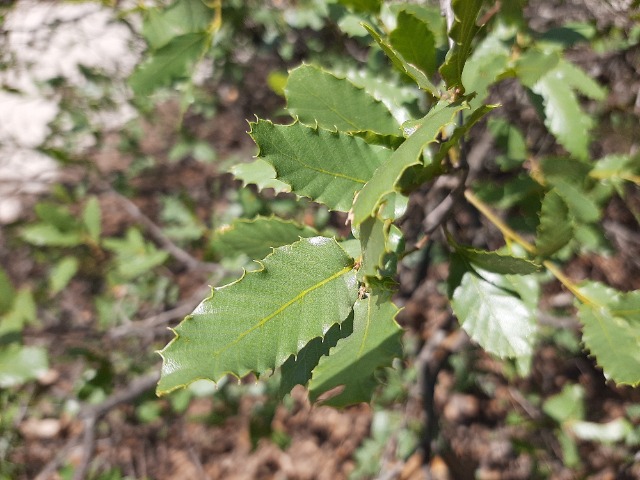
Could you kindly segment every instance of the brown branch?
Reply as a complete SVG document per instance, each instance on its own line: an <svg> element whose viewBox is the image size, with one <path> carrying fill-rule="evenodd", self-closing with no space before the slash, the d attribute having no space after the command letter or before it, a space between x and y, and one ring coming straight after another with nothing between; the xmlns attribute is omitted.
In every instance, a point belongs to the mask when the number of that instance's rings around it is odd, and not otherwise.
<svg viewBox="0 0 640 480"><path fill-rule="evenodd" d="M466 169L461 171L462 173L455 178L453 189L450 192L438 205L429 212L423 222L424 231L427 236L431 235L434 231L448 219L452 212L454 207L458 204L464 193L465 185L468 171Z"/></svg>
<svg viewBox="0 0 640 480"><path fill-rule="evenodd" d="M469 338L463 330L458 329L448 334L445 330L439 328L422 347L415 361L415 367L419 374L418 383L422 399L422 407L425 414L425 420L424 429L421 441L421 447L423 455L423 462L427 463L431 461L432 453L432 443L438 432L438 424L435 406L435 386L439 372L444 366L450 355L459 351L469 342Z"/></svg>
<svg viewBox="0 0 640 480"><path fill-rule="evenodd" d="M181 319L191 313L202 301L205 296L210 293L211 287L207 286L199 289L188 299L171 309L151 316L143 320L132 322L116 327L109 331L109 336L114 339L132 335L142 335L148 333L157 327L162 326L174 320Z"/></svg>
<svg viewBox="0 0 640 480"><path fill-rule="evenodd" d="M204 262L195 258L185 250L179 247L171 240L166 235L152 220L141 211L135 203L126 197L109 187L109 191L119 200L129 215L145 227L146 230L155 241L173 257L185 265L188 270L203 270L212 272L218 270L218 265L212 263Z"/></svg>
<svg viewBox="0 0 640 480"><path fill-rule="evenodd" d="M153 372L142 377L135 379L122 390L116 392L100 403L95 405L88 405L82 408L79 414L79 418L87 418L94 417L97 421L112 409L122 404L133 400L147 391L153 388L160 378L160 372Z"/></svg>

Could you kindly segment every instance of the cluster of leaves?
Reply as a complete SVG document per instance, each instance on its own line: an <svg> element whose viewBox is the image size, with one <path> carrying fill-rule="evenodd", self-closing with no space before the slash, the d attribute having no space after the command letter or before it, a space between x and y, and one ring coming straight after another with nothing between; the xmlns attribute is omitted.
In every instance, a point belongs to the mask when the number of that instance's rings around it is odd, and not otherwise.
<svg viewBox="0 0 640 480"><path fill-rule="evenodd" d="M463 329L488 352L514 361L519 372L527 372L539 333L537 318L541 285L555 276L574 294L585 346L605 372L618 383L635 385L640 383L638 351L640 298L637 292L620 292L594 281L576 285L555 266L587 251L607 248L599 224L604 206L614 194L624 199L628 183L640 184L638 156L612 155L595 160L588 155L594 119L581 105L582 96L601 101L607 92L565 57L564 49L587 38L583 28L566 28L540 34L529 31L521 16L522 2L506 2L485 27L477 24L486 11L483 1L453 1L455 22L448 28L438 8L370 0L314 0L273 8L270 2L177 0L169 4L142 2L121 16L142 15L142 35L149 48L129 80L137 107L151 109L169 86L181 92L182 109L214 115L216 101L192 79L208 67L207 82L216 83L222 74L238 80L231 58L261 43L287 61L296 58L290 28L321 29L330 18L367 53L366 63L344 58L303 65L270 79L273 88L283 92L294 123L280 126L262 118L251 124L251 135L260 150L254 162L235 165L230 171L244 184L297 195L266 202L246 187L229 199L234 205L212 224L230 223L208 237L208 226L195 216L190 199L162 196L163 234L181 246L198 248L233 269L251 259L257 260L241 278L215 290L175 331L177 336L163 351L163 373L157 392L164 394L190 384L163 401L148 398L135 409L141 422L158 419L165 404L182 413L193 395L212 395L211 386L196 379L216 381L218 400L232 406L246 390L225 380L227 374L267 376L277 370L267 388L281 398L299 384L309 387L311 399L339 407L371 399L381 370L402 355L401 330L394 319L399 310L391 299L398 286L396 273L404 258L431 241L442 239L451 260L447 295ZM44 274L39 284L16 287L0 268L0 397L6 425L21 414L7 399L16 388L40 377L49 369L46 348L23 344L23 330L39 322L36 303L45 304L48 317L58 315L58 301L82 280L90 286L100 329L108 330L173 303L178 295L171 257L136 225L116 234L103 234L99 199L80 185L74 193L59 186L51 199L37 204L34 222L16 230ZM400 227L411 193L447 176L459 183L449 194L458 206L467 200L503 233L507 245L496 252L461 243L466 235L440 215L408 249ZM624 441L637 446L637 433L626 419L603 425L586 422L580 388L572 385L542 404L544 412L555 421L567 466L577 463L576 440ZM561 147L548 157L529 150L523 132L497 115L497 106L486 104L492 86L503 81L518 82ZM88 347L70 352L91 364L76 387L78 400L98 402L112 390L117 367L128 377L146 366L114 360L121 352L97 353ZM500 186L472 176L459 143L483 117L503 153L493 165L510 180ZM371 439L361 448L361 468L353 476L374 474L370 460L380 456L392 431L402 429L400 416L386 410L375 413ZM183 138L170 151L168 160L212 160L216 153L200 138ZM156 160L138 156L130 170L118 178L117 188L133 196L129 181ZM67 106L77 132L93 128L72 97ZM42 150L66 160L76 141L66 136L67 144ZM348 220L350 230L327 227L329 210ZM407 456L416 445L415 431L401 437L401 455ZM489 207L529 213L503 222ZM255 415L256 431L270 423L271 405ZM90 90L111 80L87 70ZM323 41L307 37L309 50L319 49ZM15 428L1 425L3 444ZM312 220L300 213L308 205L316 210ZM399 395L386 380L385 396Z"/></svg>
<svg viewBox="0 0 640 480"><path fill-rule="evenodd" d="M395 4L382 16L380 1L341 2L351 7L373 42L372 55L384 54L396 71L383 87L366 75L346 75L305 64L290 71L284 91L294 123L280 126L262 118L251 124L250 134L260 150L255 162L235 168L236 178L263 188L279 188L347 214L353 236L333 239L303 226L269 217L237 222L218 233L218 241L256 259L260 267L227 286L217 288L175 330L175 339L162 351L163 367L158 389L161 395L200 379L221 380L228 372L240 378L252 372L259 376L281 369L281 393L286 393L296 384L308 385L311 397L337 407L369 400L376 384L376 371L401 355L401 330L394 320L399 309L392 302L398 262L407 254L401 230L394 224L405 212L410 192L446 174L461 179L452 196L459 203L465 198L502 232L507 246L495 252L460 244L445 227L444 215L436 224L444 228L450 252L449 298L461 327L489 353L514 360L521 373L529 368L538 329L536 318L541 282L553 275L576 297L580 319L584 327L583 342L607 376L622 384L640 384L640 359L638 355L640 293L621 293L599 284L574 285L553 262L567 260L594 244L603 203L614 194L623 194L623 182L638 182L638 159L624 155L590 160L588 147L593 120L580 105L579 94L599 101L606 92L563 55L567 38L529 32L522 21L519 1L504 6L485 29L477 25L484 1L452 1L454 19L448 30L437 9L409 4ZM519 174L522 188L508 206L533 197L536 203L534 243L523 238L492 212L473 183L465 184L469 168L458 144L471 128L497 106L484 103L492 84L513 77L526 89L549 131L567 155L531 159L532 167L522 168L528 152L502 159L501 168ZM522 137L515 127L497 122L492 127L514 149Z"/></svg>

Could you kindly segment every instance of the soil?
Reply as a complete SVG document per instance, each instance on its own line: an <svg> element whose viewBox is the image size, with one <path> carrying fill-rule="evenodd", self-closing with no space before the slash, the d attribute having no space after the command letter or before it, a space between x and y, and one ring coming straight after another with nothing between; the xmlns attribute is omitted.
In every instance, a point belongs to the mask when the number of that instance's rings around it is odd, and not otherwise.
<svg viewBox="0 0 640 480"><path fill-rule="evenodd" d="M61 299L62 310L56 319L43 314L45 328L30 328L24 336L27 343L48 346L52 360L52 372L31 388L31 402L17 425L17 444L8 460L21 467L18 478L60 478L55 461L80 468L85 464L86 441L95 442L90 468L100 472L117 467L123 477L139 479L346 479L356 467L355 453L370 435L374 408L364 404L340 411L310 405L305 391L298 387L287 401L278 403L264 391L225 400L210 396L196 398L178 415L167 399L155 400L148 388L103 413L92 427L94 438L87 438L87 420L63 410L77 398L77 385L87 367L87 358L69 361L69 351L80 347L98 356L116 350L144 371L150 364L146 353L162 346L172 335L163 328L144 335L110 337L97 329L90 296L102 286L74 280ZM447 264L433 264L418 271L401 270L403 288L396 301L404 307L398 321L407 328L407 345L427 345L442 337L435 347L442 363L434 373L431 418L426 418L419 392L410 385L396 408L406 416L405 424L416 422L432 427L432 442L399 460L392 451L399 432L391 434L379 478L412 480L425 479L515 479L544 478L640 479L640 456L625 445L578 441L579 468L564 464L559 427L541 411L541 402L561 391L564 386L575 382L585 390L585 419L602 423L623 417L628 407L640 403L640 390L609 383L587 355L570 345L578 345L579 331L572 307L560 285L551 283L544 290L543 310L565 310L567 318L549 319L552 329L566 330L571 341L564 346L548 334L540 342L529 377L519 378L506 366L473 345L458 329L439 287L447 274ZM157 158L157 166L132 184L134 202L149 219L158 222L160 195L188 193L200 218L207 222L213 209L225 209L225 195L212 196L238 186L219 166L188 159L176 164L167 160L179 106L167 102L147 124L141 151ZM281 107L283 101L264 87L274 59L265 56L248 67L243 85L220 85L221 104L213 120L194 117L186 119L195 136L209 141L222 160L231 156L249 159L255 150L247 132L247 120ZM597 156L636 149L640 133L636 115L640 114L640 51L637 46L614 54L598 54L578 48L570 56L611 91L602 117L621 113L637 120L629 132L619 132L606 120L595 137L593 151ZM616 198L607 206L603 226L616 251L611 257L589 255L571 263L564 271L573 279L593 278L623 290L640 289L640 246L638 225L631 211L640 211L640 190L629 187L626 203ZM597 20L600 28L629 27L614 6L604 12L598 1L585 2L533 2L526 12L537 29L544 30L559 19ZM5 243L0 231L0 260L16 283L28 283L44 273L25 248ZM527 142L535 146L546 142L546 133L535 117L514 106L522 92L502 86L500 94L506 116L521 126L526 121ZM112 194L96 188L101 208L104 235L117 235L135 222ZM132 159L120 154L116 135L92 155L103 178L114 179L131 165ZM174 264L171 274L181 293L175 303L162 305L166 311L190 299L208 280L207 272L193 272ZM454 221L472 238L484 238L487 244L500 244L500 236L468 210L460 209ZM131 374L116 368L111 393L131 391ZM69 184L82 180L99 184L80 168L70 166L61 178ZM154 404L159 413L142 422L140 408ZM405 369L415 368L415 352L408 352ZM412 205L422 206L427 197L414 196ZM256 380L247 378L242 383L247 393Z"/></svg>

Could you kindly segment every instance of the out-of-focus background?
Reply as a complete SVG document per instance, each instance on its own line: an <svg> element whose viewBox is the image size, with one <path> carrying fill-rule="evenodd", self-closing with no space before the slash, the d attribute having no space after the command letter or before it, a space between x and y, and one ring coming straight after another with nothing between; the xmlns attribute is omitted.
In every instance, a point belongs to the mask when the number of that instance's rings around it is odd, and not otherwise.
<svg viewBox="0 0 640 480"><path fill-rule="evenodd" d="M384 375L384 385L372 403L340 411L309 405L304 389L298 387L282 401L269 379L196 383L161 399L153 394L161 358L155 353L173 337L167 327L174 326L207 295L209 287L234 281L251 259L221 255L215 244L215 230L238 218L277 214L326 231L344 233L344 217L308 201L236 181L229 173L231 166L250 161L257 150L246 132L255 116L288 122L281 93L289 69L307 60L351 72L388 68L369 55L369 41L354 15L335 0L204 1L220 20L212 48L184 74L173 63L164 64L150 80L139 73L148 46L162 48L162 37L173 25L152 22L174 2L157 1L0 1L0 479L256 479L425 478L419 451L425 423L413 352L436 335L448 335L462 346L439 374L432 405L440 425L437 454L428 464L435 478L522 479L537 478L640 479L640 390L612 386L581 348L579 328L567 295L555 284L542 293L544 329L529 377L519 378L508 363L497 360L462 338L454 327L442 286L448 267L436 254L423 278L410 278L397 301L404 308L398 319L405 328L405 358ZM636 1L530 0L524 12L531 29L541 32L571 24L585 36L567 49L567 56L608 89L605 103L584 101L585 108L598 119L591 148L595 155L637 152L640 139L640 20ZM631 184L623 203L612 198L602 221L612 248L583 256L565 269L574 278L593 277L622 290L640 289L640 191ZM520 127L520 140L536 151L551 151L553 143L532 107L522 110L523 89L508 82L497 87L502 119ZM462 217L458 222L490 238L486 228ZM493 140L487 158L511 154ZM487 126L473 138L486 138Z"/></svg>

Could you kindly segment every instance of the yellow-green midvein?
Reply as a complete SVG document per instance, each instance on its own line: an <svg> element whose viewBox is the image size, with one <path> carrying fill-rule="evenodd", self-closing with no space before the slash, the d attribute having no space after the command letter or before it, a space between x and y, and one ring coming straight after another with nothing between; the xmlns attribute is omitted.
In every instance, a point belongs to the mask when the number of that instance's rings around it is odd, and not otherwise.
<svg viewBox="0 0 640 480"><path fill-rule="evenodd" d="M316 284L309 288L302 291L292 299L264 318L259 322L250 328L239 334L236 339L231 342L221 349L214 352L212 356L216 357L226 350L232 347L241 341L245 337L257 329L258 329L292 305L311 292L321 287L347 273L353 269L353 264L349 266L345 267L338 272Z"/></svg>
<svg viewBox="0 0 640 480"><path fill-rule="evenodd" d="M366 321L364 335L358 352L356 358L360 358L363 350L365 346L368 334L368 330L371 322L371 296L367 300L367 306Z"/></svg>
<svg viewBox="0 0 640 480"><path fill-rule="evenodd" d="M309 169L320 173L338 178L342 178L351 181L362 184L363 185L367 183L367 181L363 179L356 178L342 173L329 171L323 169L309 164L304 162L299 156L294 154L290 154L284 150L280 149L276 146L273 148L282 156L290 160L300 164Z"/></svg>

